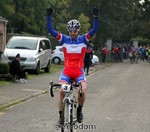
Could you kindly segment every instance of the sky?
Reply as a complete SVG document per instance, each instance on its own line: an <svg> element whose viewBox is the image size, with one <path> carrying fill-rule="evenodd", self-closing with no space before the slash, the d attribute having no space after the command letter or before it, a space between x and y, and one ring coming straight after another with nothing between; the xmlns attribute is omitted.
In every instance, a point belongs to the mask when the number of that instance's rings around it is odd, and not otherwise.
<svg viewBox="0 0 150 132"><path fill-rule="evenodd" d="M145 1L143 0L138 1L141 3L142 3Z"/></svg>

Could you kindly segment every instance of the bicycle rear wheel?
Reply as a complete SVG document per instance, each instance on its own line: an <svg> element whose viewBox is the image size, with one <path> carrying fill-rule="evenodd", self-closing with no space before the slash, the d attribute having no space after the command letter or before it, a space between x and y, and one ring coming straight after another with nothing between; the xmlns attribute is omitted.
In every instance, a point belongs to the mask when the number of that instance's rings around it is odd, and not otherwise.
<svg viewBox="0 0 150 132"><path fill-rule="evenodd" d="M133 64L134 60L133 61L133 57L130 58L130 63Z"/></svg>

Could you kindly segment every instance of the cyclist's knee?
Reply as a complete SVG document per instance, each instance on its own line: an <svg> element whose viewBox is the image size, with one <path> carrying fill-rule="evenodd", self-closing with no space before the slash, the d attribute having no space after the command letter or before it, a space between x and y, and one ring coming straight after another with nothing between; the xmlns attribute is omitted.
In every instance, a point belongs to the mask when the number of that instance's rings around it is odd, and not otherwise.
<svg viewBox="0 0 150 132"><path fill-rule="evenodd" d="M82 88L82 93L85 93L86 91L86 82L81 82Z"/></svg>
<svg viewBox="0 0 150 132"><path fill-rule="evenodd" d="M82 88L82 94L85 94L86 92L86 88L84 88L86 87Z"/></svg>
<svg viewBox="0 0 150 132"><path fill-rule="evenodd" d="M61 88L59 90L58 88L59 96L59 97L63 97L62 98L66 95L65 94Z"/></svg>

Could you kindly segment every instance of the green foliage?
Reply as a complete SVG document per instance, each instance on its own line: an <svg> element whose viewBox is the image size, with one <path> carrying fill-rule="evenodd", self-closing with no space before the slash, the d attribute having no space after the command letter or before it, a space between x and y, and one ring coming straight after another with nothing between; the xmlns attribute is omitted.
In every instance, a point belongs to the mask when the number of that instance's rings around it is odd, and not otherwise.
<svg viewBox="0 0 150 132"><path fill-rule="evenodd" d="M131 41L137 40L140 46L141 45L146 45L150 44L150 39L147 39L139 36L135 38L130 39L132 40Z"/></svg>
<svg viewBox="0 0 150 132"><path fill-rule="evenodd" d="M83 34L89 31L90 27L89 18L83 14L81 13L78 19L80 21L81 27L80 33Z"/></svg>
<svg viewBox="0 0 150 132"><path fill-rule="evenodd" d="M8 74L9 72L9 64L5 63L0 63L0 74Z"/></svg>
<svg viewBox="0 0 150 132"><path fill-rule="evenodd" d="M92 26L93 20L92 8L95 6L100 9L99 22L99 29L95 36L93 40L96 45L97 46L103 43L105 43L107 38L111 38L117 40L130 41L131 38L135 38L138 36L148 39L150 39L150 15L149 10L150 12L149 4L150 6L150 0L145 0L144 4L139 4L139 0L85 0L87 1L81 0L61 0L63 1L55 0L0 0L0 15L4 17L8 20L8 25L7 23L8 28L15 28L14 32L20 33L24 32L36 35L49 36L46 27L46 19L45 12L46 8L51 6L51 4L54 9L53 18L52 17L53 25L54 29L62 33L66 34L68 33L66 29L66 23L71 19L79 19L81 23L81 29L80 33L82 34L87 32ZM9 34L12 30L7 30Z"/></svg>

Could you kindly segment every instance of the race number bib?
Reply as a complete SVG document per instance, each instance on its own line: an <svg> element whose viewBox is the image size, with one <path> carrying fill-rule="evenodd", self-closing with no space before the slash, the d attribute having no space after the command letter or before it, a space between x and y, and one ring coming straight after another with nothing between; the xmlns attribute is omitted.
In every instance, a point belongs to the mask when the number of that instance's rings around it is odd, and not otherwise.
<svg viewBox="0 0 150 132"><path fill-rule="evenodd" d="M64 92L69 92L70 90L70 85L62 84L62 87L61 87Z"/></svg>

